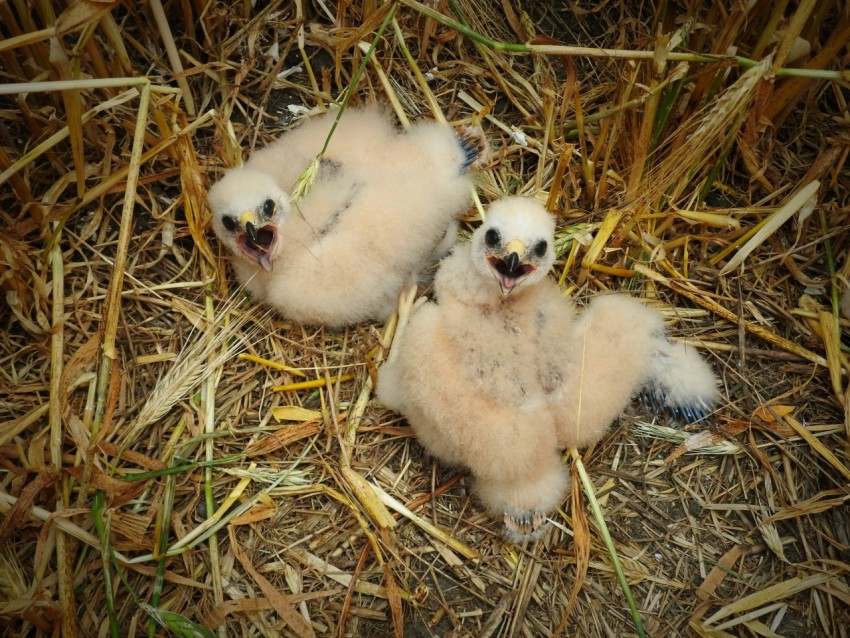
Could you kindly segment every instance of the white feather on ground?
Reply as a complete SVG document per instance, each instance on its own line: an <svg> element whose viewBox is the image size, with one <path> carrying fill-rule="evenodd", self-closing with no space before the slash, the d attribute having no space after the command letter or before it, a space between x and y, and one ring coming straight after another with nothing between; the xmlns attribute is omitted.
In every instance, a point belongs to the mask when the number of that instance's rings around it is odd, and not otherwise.
<svg viewBox="0 0 850 638"><path fill-rule="evenodd" d="M475 477L475 493L491 513L504 521L507 537L521 541L539 535L546 516L563 503L569 484L568 472L561 459L563 448L588 446L599 440L636 392L645 387L651 398L679 416L703 417L717 396L713 372L694 350L666 341L661 316L637 301L618 294L595 298L581 315L546 275L554 260L554 220L539 203L529 199L508 198L494 204L469 243L458 246L442 263L435 280L436 301L423 304L412 316L392 357L379 371L378 399L407 418L424 447L443 462L467 467Z"/></svg>
<svg viewBox="0 0 850 638"><path fill-rule="evenodd" d="M456 130L434 122L417 123L406 133L395 128L385 113L375 107L349 110L343 114L320 165L316 181L306 196L291 204L289 194L295 182L321 150L336 114L332 112L310 119L252 155L244 166L230 171L208 192L215 232L233 256L234 271L252 295L292 320L338 327L368 320L384 320L393 312L400 289L421 279L426 269L438 261L453 244L458 216L468 209L473 178L470 170L482 161L488 149L479 129Z"/></svg>

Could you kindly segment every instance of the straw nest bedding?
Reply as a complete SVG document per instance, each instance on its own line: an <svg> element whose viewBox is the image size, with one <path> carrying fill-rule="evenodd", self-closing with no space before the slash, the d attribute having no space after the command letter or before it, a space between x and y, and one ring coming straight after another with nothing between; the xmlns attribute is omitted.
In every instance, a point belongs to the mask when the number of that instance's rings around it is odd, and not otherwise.
<svg viewBox="0 0 850 638"><path fill-rule="evenodd" d="M375 2L250 2L0 3L0 183L0 280L5 298L0 318L0 623L6 635L185 635L630 636L847 636L850 623L850 477L846 321L838 319L837 300L848 276L848 150L847 5L839 1L699 5L601 2L597 5L464 1L397 5L354 92L353 103L388 102L411 118L443 116L455 124L480 118L496 152L477 189L483 204L509 192L538 196L558 217L560 257L553 274L579 303L598 291L623 288L663 310L674 335L700 347L722 379L723 402L705 424L685 429L636 405L580 463L592 481L592 497L575 479L573 494L539 543L511 546L469 495L467 478L426 459L405 422L375 403L369 388L396 326L364 325L338 332L296 325L256 306L236 288L209 227L204 191L225 169L278 134L304 112L340 102L391 6ZM536 52L498 51L444 18L495 41L544 47ZM592 508L599 505L614 550ZM560 43L592 50L544 49ZM620 563L628 589L615 576Z"/></svg>

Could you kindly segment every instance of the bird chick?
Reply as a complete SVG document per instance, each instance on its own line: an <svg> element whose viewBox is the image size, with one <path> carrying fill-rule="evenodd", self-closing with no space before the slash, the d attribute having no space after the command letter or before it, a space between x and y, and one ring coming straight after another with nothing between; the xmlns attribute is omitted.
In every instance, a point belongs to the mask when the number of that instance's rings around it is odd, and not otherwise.
<svg viewBox="0 0 850 638"><path fill-rule="evenodd" d="M318 167L315 183L305 196L293 203L289 196L298 178L320 153L337 113L315 116L252 155L245 165L230 171L208 191L215 232L232 255L235 274L255 298L277 309L287 318L306 323L338 327L368 320L384 320L393 312L401 288L421 280L426 270L446 254L455 241L457 217L467 209L473 180L471 171L485 161L488 148L480 128L458 130L433 122L416 123L408 132L398 131L380 109L350 109L343 114Z"/></svg>
<svg viewBox="0 0 850 638"><path fill-rule="evenodd" d="M547 354L553 334L568 340L573 322L571 306L545 278L554 260L554 219L531 199L510 198L494 204L469 243L458 245L441 264L434 283L437 301L423 304L413 314L393 357L379 371L377 395L385 405L406 416L424 447L443 462L468 467L475 478L475 492L490 512L504 519L507 536L522 541L539 533L545 516L564 500L570 478L562 462L551 398L564 381L559 361Z"/></svg>
<svg viewBox="0 0 850 638"><path fill-rule="evenodd" d="M560 457L564 448L588 446L598 440L634 394L645 385L658 389L658 397L695 413L705 413L716 393L710 369L694 351L672 345L665 340L661 316L634 300L618 295L599 297L578 317L571 302L546 275L554 262L554 219L534 200L512 197L493 204L484 223L474 232L470 242L456 247L442 262L435 279L435 301L425 303L414 312L391 359L379 370L377 396L385 405L406 417L426 450L446 463L468 467L475 479L475 491L487 510L503 520L506 537L521 542L542 534L546 516L563 502L571 479ZM678 378L694 369L710 375L710 383L699 385Z"/></svg>

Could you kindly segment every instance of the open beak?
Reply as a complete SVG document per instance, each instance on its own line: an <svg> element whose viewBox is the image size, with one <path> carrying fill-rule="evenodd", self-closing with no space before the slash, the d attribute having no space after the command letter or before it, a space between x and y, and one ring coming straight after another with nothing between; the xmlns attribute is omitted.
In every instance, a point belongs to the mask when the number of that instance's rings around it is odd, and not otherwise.
<svg viewBox="0 0 850 638"><path fill-rule="evenodd" d="M497 279L503 296L509 295L518 283L536 270L536 266L529 263L523 263L520 257L526 253L526 247L519 240L512 240L507 244L504 255L493 254L488 257L488 263Z"/></svg>
<svg viewBox="0 0 850 638"><path fill-rule="evenodd" d="M254 211L246 211L241 215L240 220L246 232L237 235L237 243L244 254L264 268L268 272L272 272L272 253L277 241L277 228L272 223L259 227Z"/></svg>

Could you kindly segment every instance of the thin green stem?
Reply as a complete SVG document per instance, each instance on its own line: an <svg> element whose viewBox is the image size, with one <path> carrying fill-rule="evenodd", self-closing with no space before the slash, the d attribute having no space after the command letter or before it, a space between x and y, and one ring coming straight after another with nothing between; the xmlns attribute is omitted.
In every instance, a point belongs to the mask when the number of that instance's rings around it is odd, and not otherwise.
<svg viewBox="0 0 850 638"><path fill-rule="evenodd" d="M735 140L735 135L730 137L714 165L710 171L700 192L698 198L698 202L703 202L711 190L717 176L726 164L726 160L733 147Z"/></svg>
<svg viewBox="0 0 850 638"><path fill-rule="evenodd" d="M94 495L91 511L93 521L101 546L102 576L108 616L110 633L112 638L119 638L120 632L113 589L112 564L114 559L109 540L109 531L103 516L105 504L105 494L103 490L97 490Z"/></svg>
<svg viewBox="0 0 850 638"><path fill-rule="evenodd" d="M606 524L602 510L596 497L593 484L583 464L582 458L576 450L571 450L571 454L575 462L575 467L583 486L603 540L609 553L618 580L628 603L637 633L641 638L645 638L646 634L642 622L640 614L624 573L615 547Z"/></svg>
<svg viewBox="0 0 850 638"><path fill-rule="evenodd" d="M415 10L421 14L455 30L475 41L497 51L521 53L528 53L532 52L532 45L509 43L491 39L481 34L459 21L453 19L429 7L414 0L400 0L401 3ZM454 9L457 10L457 6L452 3Z"/></svg>
<svg viewBox="0 0 850 638"><path fill-rule="evenodd" d="M165 495L158 519L157 531L158 535L156 550L159 555L158 559L150 604L154 607L158 607L160 603L165 580L166 562L165 554L168 548L170 521L173 507L176 482L176 474L171 474L166 478ZM156 621L152 618L148 625L148 637L153 638L156 634Z"/></svg>
<svg viewBox="0 0 850 638"><path fill-rule="evenodd" d="M484 45L496 51L511 53L532 53L544 55L559 55L585 57L653 60L654 51L642 51L555 45L547 45L508 43L488 38L465 25L415 0L399 0L400 3L448 27L452 28L476 42ZM670 52L666 59L673 61L683 61L707 63L732 62L744 68L754 67L761 62L740 56L731 56L677 52ZM786 68L780 68L775 71L776 76L789 76L850 81L850 71Z"/></svg>
<svg viewBox="0 0 850 638"><path fill-rule="evenodd" d="M819 207L819 214L822 231L824 235L824 250L831 282L831 302L833 314L837 317L839 316L839 297L838 288L836 284L836 269L832 245L830 239L830 231L828 221L823 207Z"/></svg>
<svg viewBox="0 0 850 638"><path fill-rule="evenodd" d="M398 3L393 3L390 7L380 25L377 32L354 75L349 85L342 103L320 153L318 157L322 157L326 151L342 115L345 111L350 100L356 90L357 86L366 66L383 34L390 22L393 18L398 7Z"/></svg>
<svg viewBox="0 0 850 638"><path fill-rule="evenodd" d="M387 11L371 43L347 88L345 95L321 150L310 164L298 177L293 187L290 197L291 201L295 202L305 196L312 187L317 175L321 160L326 152L337 127L356 89L360 79L379 41L390 22L393 18L398 7L398 3L393 3Z"/></svg>
<svg viewBox="0 0 850 638"><path fill-rule="evenodd" d="M425 78L420 70L407 45L402 31L397 21L393 18L392 22L396 40L408 64L429 104L429 107L436 120L446 124L445 118Z"/></svg>
<svg viewBox="0 0 850 638"><path fill-rule="evenodd" d="M215 397L218 372L214 370L205 380L201 388L201 410L204 432L209 435L216 431L215 407ZM213 600L216 605L222 604L224 600L218 537L214 529L208 539L208 560L212 578ZM217 507L214 490L213 466L209 464L216 460L213 439L209 438L205 442L204 452L208 465L204 469L203 489L206 507L206 519L211 520ZM214 326L216 317L211 287L206 286L205 311L208 326ZM225 630L222 625L218 630L218 635L222 638L226 636ZM205 260L202 264L202 273L207 269ZM211 355L210 360L214 359L215 355ZM160 556L160 561L165 557Z"/></svg>
<svg viewBox="0 0 850 638"><path fill-rule="evenodd" d="M223 457L206 461L202 461L184 464L154 471L115 477L118 479L127 482L133 482L177 474L199 468L211 468L220 465L224 465L244 457L244 454L234 454Z"/></svg>

